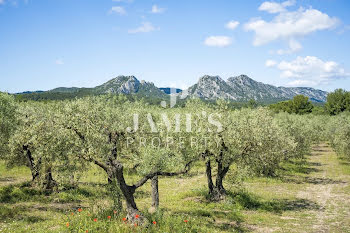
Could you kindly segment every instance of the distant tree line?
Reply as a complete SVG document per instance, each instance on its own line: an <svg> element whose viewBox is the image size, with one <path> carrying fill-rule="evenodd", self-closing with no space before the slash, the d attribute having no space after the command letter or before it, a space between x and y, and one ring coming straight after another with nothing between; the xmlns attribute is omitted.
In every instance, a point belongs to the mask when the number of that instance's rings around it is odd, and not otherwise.
<svg viewBox="0 0 350 233"><path fill-rule="evenodd" d="M327 101L324 105L312 103L307 96L299 95L295 96L292 100L284 101L269 105L270 109L276 112L284 112L298 114L305 114L312 113L317 114L337 115L341 113L350 111L350 92L346 91L342 89L337 89L333 92L329 93L327 97Z"/></svg>
<svg viewBox="0 0 350 233"><path fill-rule="evenodd" d="M348 111L350 111L350 92L346 91L342 89L338 89L333 92L329 93L327 97L327 102L325 106L326 111L330 114L332 115L336 115L343 112Z"/></svg>
<svg viewBox="0 0 350 233"><path fill-rule="evenodd" d="M311 113L313 111L314 105L310 102L308 97L301 95L296 95L292 100L284 101L274 104L272 104L269 106L273 111L278 112L282 112L293 113L302 115L303 114Z"/></svg>

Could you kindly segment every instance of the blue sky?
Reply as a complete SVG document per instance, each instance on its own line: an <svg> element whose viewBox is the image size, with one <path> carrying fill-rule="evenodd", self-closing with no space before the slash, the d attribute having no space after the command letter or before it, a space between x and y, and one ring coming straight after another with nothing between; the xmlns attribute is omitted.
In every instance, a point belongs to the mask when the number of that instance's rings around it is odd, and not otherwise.
<svg viewBox="0 0 350 233"><path fill-rule="evenodd" d="M220 75L223 79L242 74L246 74L255 80L275 85L292 86L309 86L329 91L339 88L350 89L350 1L344 0L256 1L206 0L70 0L0 0L0 91L17 92L31 90L47 90L61 86L93 87L119 75L134 75L141 80L151 81L160 87L168 86L185 88L195 83L201 75Z"/></svg>

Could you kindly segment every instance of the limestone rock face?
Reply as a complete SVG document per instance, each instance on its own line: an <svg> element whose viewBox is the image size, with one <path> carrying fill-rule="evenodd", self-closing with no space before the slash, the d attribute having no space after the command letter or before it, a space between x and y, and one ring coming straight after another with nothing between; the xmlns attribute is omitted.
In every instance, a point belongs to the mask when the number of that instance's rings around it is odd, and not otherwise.
<svg viewBox="0 0 350 233"><path fill-rule="evenodd" d="M166 96L166 94L155 86L152 82L147 82L142 80L141 82L134 76L119 76L115 78L114 78L103 84L94 88L96 92L100 93L104 93L127 94L140 94L144 96L151 97L162 97Z"/></svg>
<svg viewBox="0 0 350 233"><path fill-rule="evenodd" d="M264 102L291 99L295 96L301 94L309 97L313 102L325 102L328 92L307 87L278 87L260 82L254 80L245 75L242 75L234 77L230 77L226 82L218 76L209 76L207 75L200 78L198 82L187 90L190 97L197 97L210 100L220 99L224 99L240 101L247 101L251 99L258 101Z"/></svg>

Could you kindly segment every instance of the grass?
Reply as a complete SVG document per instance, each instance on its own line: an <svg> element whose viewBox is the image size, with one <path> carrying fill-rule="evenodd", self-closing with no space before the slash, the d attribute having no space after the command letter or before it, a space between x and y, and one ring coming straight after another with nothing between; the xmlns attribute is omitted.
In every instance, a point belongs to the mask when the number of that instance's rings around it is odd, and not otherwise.
<svg viewBox="0 0 350 233"><path fill-rule="evenodd" d="M12 169L7 169L4 163L0 161L0 232L87 232L144 232L246 232L250 231L265 232L315 232L319 231L346 232L350 231L350 185L350 167L347 161L339 159L326 145L315 148L313 153L304 162L294 161L284 164L283 168L276 178L251 178L245 181L239 190L227 183L228 193L227 198L220 202L210 202L207 197L206 178L204 174L204 168L199 164L192 170L190 175L173 178L160 178L159 184L160 196L160 211L149 215L147 211L151 203L149 182L136 192L136 200L140 209L145 215L149 223L148 228L125 224L123 220L124 212L115 214L105 186L106 178L103 172L95 166L83 174L78 187L49 195L40 192L27 185L30 178L30 171L24 167ZM128 181L136 180L137 176L129 175ZM79 207L82 211L78 212Z"/></svg>

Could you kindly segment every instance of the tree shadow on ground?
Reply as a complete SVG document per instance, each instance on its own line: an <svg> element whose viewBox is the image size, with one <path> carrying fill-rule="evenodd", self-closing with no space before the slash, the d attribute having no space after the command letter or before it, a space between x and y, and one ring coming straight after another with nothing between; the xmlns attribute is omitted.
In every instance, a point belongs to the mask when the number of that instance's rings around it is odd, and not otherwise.
<svg viewBox="0 0 350 233"><path fill-rule="evenodd" d="M7 185L9 186L5 186L1 187L0 192L0 203L15 203L25 201L37 200L41 200L42 201L44 196L42 192L32 188L19 185Z"/></svg>
<svg viewBox="0 0 350 233"><path fill-rule="evenodd" d="M307 176L306 177L290 176L286 176L281 178L282 181L288 183L303 184L307 183L306 184L324 185L333 184L344 184L347 183L341 180L336 180L328 178L315 177L311 177Z"/></svg>
<svg viewBox="0 0 350 233"><path fill-rule="evenodd" d="M31 205L30 207L31 210L43 211L48 212L46 211L61 213L69 212L78 210L78 208L87 208L87 206L84 206L79 203L73 202L71 203L51 203L47 205L35 204ZM29 208L28 206L20 205L16 205L16 207L27 208Z"/></svg>
<svg viewBox="0 0 350 233"><path fill-rule="evenodd" d="M24 221L29 224L47 220L50 218L45 216L47 212L64 213L74 211L80 208L86 208L81 203L80 198L89 197L94 197L90 191L83 188L77 188L74 190L69 190L64 192L52 193L50 195L31 186L26 181L25 183L0 187L0 221L7 220L20 221Z"/></svg>
<svg viewBox="0 0 350 233"><path fill-rule="evenodd" d="M215 228L216 229L220 229L221 231L225 231L242 232L248 232L251 230L245 226L242 222L229 222L217 220L214 224ZM208 223L207 226L209 225Z"/></svg>
<svg viewBox="0 0 350 233"><path fill-rule="evenodd" d="M74 211L80 208L86 208L77 202L65 203L55 203L51 201L50 197L45 196L38 192L28 191L28 189L24 188L19 189L12 186L8 186L5 190L10 195L4 195L3 190L0 194L1 203L0 214L0 222L9 220L12 221L21 221L29 224L46 221L51 218L45 214L49 212L60 213L64 213Z"/></svg>
<svg viewBox="0 0 350 233"><path fill-rule="evenodd" d="M205 224L207 228L212 228L216 230L219 229L223 231L227 231L230 230L234 232L245 232L249 230L242 225L243 221L242 217L235 211L225 210L214 209L196 208L190 208L192 209L184 210L179 210L172 213L176 214L187 215L193 217L204 218L202 217L207 218L207 220L204 224Z"/></svg>
<svg viewBox="0 0 350 233"><path fill-rule="evenodd" d="M342 165L350 166L350 162L347 162L343 161L339 163Z"/></svg>
<svg viewBox="0 0 350 233"><path fill-rule="evenodd" d="M186 202L189 202L189 209L179 210L176 213L197 217L205 217L212 221L210 224L214 224L215 226L223 231L234 230L238 232L250 231L244 223L244 220L239 210L245 210L264 211L271 212L275 214L282 214L283 212L290 211L317 210L321 210L321 207L316 202L306 199L301 198L291 199L287 199L285 198L268 200L244 190L233 192L228 191L225 199L219 202L210 202L202 192L193 193L195 196L185 198L184 206L187 206ZM193 205L193 201L198 204Z"/></svg>
<svg viewBox="0 0 350 233"><path fill-rule="evenodd" d="M309 174L319 172L320 172L323 170L316 167L321 167L322 165L321 163L305 161L306 160L298 160L296 161L289 161L282 166L281 170L285 172L285 173L294 174L294 173Z"/></svg>
<svg viewBox="0 0 350 233"><path fill-rule="evenodd" d="M16 178L10 177L1 177L0 179L0 183L3 182L13 182L17 180Z"/></svg>
<svg viewBox="0 0 350 233"><path fill-rule="evenodd" d="M321 147L314 147L313 150L313 152L329 152L329 149L325 149ZM315 154L316 153L312 154L315 155Z"/></svg>
<svg viewBox="0 0 350 233"><path fill-rule="evenodd" d="M105 187L109 184L106 183L92 182L85 182L79 181L78 184L87 186L98 187Z"/></svg>
<svg viewBox="0 0 350 233"><path fill-rule="evenodd" d="M32 211L32 209L29 209L25 207L18 207L20 206L12 207L2 206L0 210L0 217L1 221L11 220L14 221L24 221L28 223L34 223L47 220L46 218L30 215L30 214Z"/></svg>
<svg viewBox="0 0 350 233"><path fill-rule="evenodd" d="M305 177L304 179L305 183L321 185L334 184L342 184L347 183L341 180L335 180L328 178L312 177Z"/></svg>
<svg viewBox="0 0 350 233"><path fill-rule="evenodd" d="M84 187L77 187L73 189L66 190L62 190L58 192L49 193L32 186L26 182L23 183L14 185L13 184L5 186L0 187L0 203L6 203L11 204L32 201L46 204L52 202L71 203L71 202L75 203L80 201L79 199L83 197L86 198L92 198L97 195L91 190Z"/></svg>
<svg viewBox="0 0 350 233"><path fill-rule="evenodd" d="M134 197L137 199L139 199L146 198L151 196L151 192L150 191L142 190L137 190L135 193Z"/></svg>
<svg viewBox="0 0 350 233"><path fill-rule="evenodd" d="M230 193L229 194L233 201L241 206L245 209L250 210L259 210L271 212L275 213L280 214L286 211L291 211L312 210L319 210L320 206L317 203L307 199L298 198L296 199L280 199L264 200L260 197L256 195L250 193L246 191L238 191L240 192Z"/></svg>
<svg viewBox="0 0 350 233"><path fill-rule="evenodd" d="M349 158L343 157L339 157L339 164L343 165L350 166L350 162Z"/></svg>

